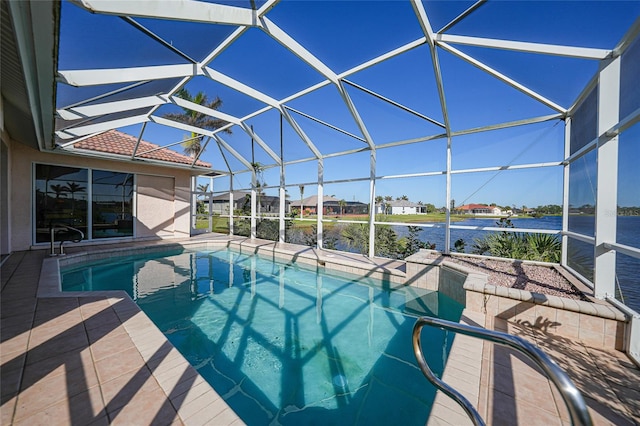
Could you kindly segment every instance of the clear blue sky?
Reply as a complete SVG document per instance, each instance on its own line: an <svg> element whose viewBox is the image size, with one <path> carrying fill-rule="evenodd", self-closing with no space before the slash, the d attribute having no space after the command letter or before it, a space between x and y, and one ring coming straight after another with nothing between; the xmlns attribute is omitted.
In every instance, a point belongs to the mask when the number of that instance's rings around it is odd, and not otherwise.
<svg viewBox="0 0 640 426"><path fill-rule="evenodd" d="M410 3L402 1L281 1L267 16L337 74L423 36ZM486 4L447 32L451 34L611 49L640 14L640 2L585 1L555 2L499 1ZM92 15L70 3L63 2L59 66L60 70L160 65L184 63L183 59L116 17ZM550 114L555 112L445 51L437 51L453 131ZM209 66L279 100L323 80L320 75L259 29L250 29ZM564 122L551 122L454 138L452 168L459 170L505 165L561 161ZM572 59L456 45L459 49L567 108L598 69L597 61ZM532 206L562 203L562 170L559 166L537 169L453 175L452 195L457 203L495 203L502 205ZM423 46L348 77L351 82L364 86L437 121L444 122L428 48ZM347 90L376 145L442 133L443 129L348 85ZM446 140L433 141L377 150L377 176L443 171L446 167ZM232 32L234 27L142 19L141 23L198 61L204 58L215 44ZM361 137L361 133L335 88L330 85L286 105ZM412 201L445 205L445 177L435 176L377 181L377 195L408 196ZM640 158L638 124L621 137L619 205L640 205L640 173L630 160ZM193 93L201 90L223 100L222 112L242 117L263 107L262 103L200 76L185 86ZM323 154L364 147L365 143L291 113ZM324 180L369 177L369 153L326 159ZM459 1L424 2L431 23L436 31L474 2ZM280 153L280 116L272 111L248 121L260 136L276 153ZM348 200L368 201L368 182L325 185L325 194ZM286 161L312 157L311 152L286 123L282 129ZM123 85L74 89L58 84L58 107ZM149 124L143 139L162 145L182 140L184 132ZM287 183L307 183L317 180L316 162L287 166ZM241 129L233 128L233 134L222 137L251 162L251 140ZM585 171L571 201L577 204L587 204L590 191L585 189L592 177ZM215 169L226 169L218 148L210 145L201 159L213 163ZM154 94L176 83L172 81L139 90L143 94ZM279 183L278 169L267 169L264 180L271 186ZM255 162L274 164L268 155L256 145ZM248 187L250 174L242 174L233 185ZM155 115L180 110L173 106L163 106ZM131 126L122 130L137 136L142 126ZM232 169L239 170L243 166L227 154ZM287 190L293 199L300 197L297 185ZM305 196L315 194L315 186L306 185ZM248 2L234 3L246 7Z"/></svg>

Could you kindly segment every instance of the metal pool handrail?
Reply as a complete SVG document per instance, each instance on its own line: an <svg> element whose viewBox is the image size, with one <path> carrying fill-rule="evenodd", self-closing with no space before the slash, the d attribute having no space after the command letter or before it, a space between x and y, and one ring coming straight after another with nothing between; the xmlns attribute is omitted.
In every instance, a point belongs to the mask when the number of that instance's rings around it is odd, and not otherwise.
<svg viewBox="0 0 640 426"><path fill-rule="evenodd" d="M78 233L78 238L69 238L60 240L59 255L65 255L63 245L65 241L79 242L84 239L84 235L83 231L71 226L62 223L50 224L50 256L56 256L54 245L55 241L55 235L57 231L63 230L72 231Z"/></svg>
<svg viewBox="0 0 640 426"><path fill-rule="evenodd" d="M592 421L585 402L579 391L563 370L539 348L522 338L512 335L482 328L431 317L425 316L419 318L413 328L413 346L415 355L421 370L431 383L459 404L465 411L476 426L486 425L478 412L464 396L436 376L429 367L423 355L420 338L422 328L426 325L443 329L485 340L515 349L522 353L534 361L557 387L568 409L572 424L577 425L592 426Z"/></svg>

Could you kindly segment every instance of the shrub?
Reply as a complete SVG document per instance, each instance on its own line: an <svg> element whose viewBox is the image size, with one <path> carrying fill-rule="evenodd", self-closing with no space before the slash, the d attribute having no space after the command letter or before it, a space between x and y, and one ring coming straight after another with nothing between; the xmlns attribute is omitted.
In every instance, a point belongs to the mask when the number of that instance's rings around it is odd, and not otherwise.
<svg viewBox="0 0 640 426"><path fill-rule="evenodd" d="M375 229L375 255L378 256L392 258L399 258L397 235L389 225L378 225ZM353 223L346 226L342 231L341 235L347 247L354 248L358 252L362 254L368 254L369 246L369 228L368 224Z"/></svg>
<svg viewBox="0 0 640 426"><path fill-rule="evenodd" d="M550 262L559 263L561 255L561 243L556 236L548 234L536 233L528 233L508 232L504 231L490 234L482 238L475 238L472 253L476 254L484 254L493 256L526 260ZM499 227L506 228L515 228L509 219L502 218L496 223Z"/></svg>
<svg viewBox="0 0 640 426"><path fill-rule="evenodd" d="M402 238L398 243L398 252L400 258L405 258L410 256L416 253L421 249L435 249L435 244L431 244L430 242L424 242L419 239L418 235L420 231L420 227L416 226L408 226L409 233L407 237Z"/></svg>

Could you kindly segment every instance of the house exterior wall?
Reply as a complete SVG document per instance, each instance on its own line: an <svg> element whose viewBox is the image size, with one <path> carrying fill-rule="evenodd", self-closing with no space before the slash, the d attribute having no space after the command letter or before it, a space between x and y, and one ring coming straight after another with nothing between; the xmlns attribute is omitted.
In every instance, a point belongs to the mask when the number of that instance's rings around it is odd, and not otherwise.
<svg viewBox="0 0 640 426"><path fill-rule="evenodd" d="M416 214L418 213L416 209L416 207L408 207L396 206L392 206L391 209L391 213L392 215L403 214Z"/></svg>
<svg viewBox="0 0 640 426"><path fill-rule="evenodd" d="M462 208L458 208L457 210L459 213L471 215L499 216L509 214L509 212L504 212L498 207L484 206L486 207Z"/></svg>
<svg viewBox="0 0 640 426"><path fill-rule="evenodd" d="M5 144L4 139L0 143L0 198L0 254L7 254L11 252L10 243L11 232L9 223L10 219L10 207L9 190L10 186L9 153L8 146Z"/></svg>
<svg viewBox="0 0 640 426"><path fill-rule="evenodd" d="M153 187L157 181L159 187L167 188L168 180L172 180L173 202L164 201L161 207L147 196L136 196L136 225L134 231L135 238L157 238L188 237L190 233L190 171L144 164L133 164L126 162L68 155L64 155L38 151L23 144L8 140L11 177L9 192L11 251L29 250L32 245L33 217L33 164L37 163L86 168L106 170L136 174L136 178L147 188ZM158 225L167 222L169 216L172 216L172 227Z"/></svg>
<svg viewBox="0 0 640 426"><path fill-rule="evenodd" d="M174 228L175 179L171 177L165 177L145 175L139 174L137 177L136 185L137 189L136 196L135 235L138 237L151 237L155 236L166 237L173 236Z"/></svg>

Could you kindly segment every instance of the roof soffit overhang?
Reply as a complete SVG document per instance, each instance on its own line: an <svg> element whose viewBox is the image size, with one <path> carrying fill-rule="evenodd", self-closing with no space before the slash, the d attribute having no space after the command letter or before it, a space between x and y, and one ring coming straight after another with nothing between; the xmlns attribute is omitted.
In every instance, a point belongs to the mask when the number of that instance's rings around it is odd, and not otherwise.
<svg viewBox="0 0 640 426"><path fill-rule="evenodd" d="M14 1L2 0L3 13L2 24L3 45L2 54L2 79L3 117L6 130L13 140L40 150L50 150L54 148L53 139L55 100L55 76L57 59L59 15L60 9L59 2L46 0L34 2Z"/></svg>

